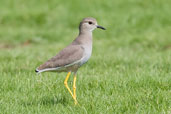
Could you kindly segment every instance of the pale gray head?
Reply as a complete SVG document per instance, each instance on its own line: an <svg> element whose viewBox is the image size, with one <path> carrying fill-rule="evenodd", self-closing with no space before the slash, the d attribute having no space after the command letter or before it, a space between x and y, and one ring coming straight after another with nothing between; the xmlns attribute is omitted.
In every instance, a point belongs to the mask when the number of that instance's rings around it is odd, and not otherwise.
<svg viewBox="0 0 171 114"><path fill-rule="evenodd" d="M80 23L79 28L80 32L92 32L95 28L99 28L105 30L105 28L101 26L98 25L96 19L91 17L86 17L88 18L84 18Z"/></svg>

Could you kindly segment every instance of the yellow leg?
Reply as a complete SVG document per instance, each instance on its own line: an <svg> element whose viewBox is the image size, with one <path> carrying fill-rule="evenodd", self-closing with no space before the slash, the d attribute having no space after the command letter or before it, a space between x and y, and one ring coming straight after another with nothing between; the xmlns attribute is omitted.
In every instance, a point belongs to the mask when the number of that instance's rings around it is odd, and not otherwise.
<svg viewBox="0 0 171 114"><path fill-rule="evenodd" d="M73 88L73 95L75 99L75 104L79 103L76 101L76 75L74 75Z"/></svg>
<svg viewBox="0 0 171 114"><path fill-rule="evenodd" d="M68 72L68 73L65 79L64 84L65 86L68 90L75 102L77 102L76 98L73 96L73 94L68 86L67 82L71 73L72 72Z"/></svg>

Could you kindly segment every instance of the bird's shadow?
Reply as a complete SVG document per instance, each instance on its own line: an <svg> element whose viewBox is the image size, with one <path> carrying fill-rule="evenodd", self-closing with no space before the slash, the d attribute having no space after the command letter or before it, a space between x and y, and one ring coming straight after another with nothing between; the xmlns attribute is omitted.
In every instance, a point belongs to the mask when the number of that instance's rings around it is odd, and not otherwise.
<svg viewBox="0 0 171 114"><path fill-rule="evenodd" d="M40 105L57 105L58 104L67 105L68 102L67 101L65 97L66 96L60 97L54 96L50 97L46 96L47 97L42 97L40 100L24 101L20 103L25 106Z"/></svg>

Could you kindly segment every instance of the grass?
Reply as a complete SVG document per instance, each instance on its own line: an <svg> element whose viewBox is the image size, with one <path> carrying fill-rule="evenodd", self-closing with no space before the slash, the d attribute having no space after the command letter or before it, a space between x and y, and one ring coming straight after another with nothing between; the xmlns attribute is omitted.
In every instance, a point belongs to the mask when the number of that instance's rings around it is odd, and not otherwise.
<svg viewBox="0 0 171 114"><path fill-rule="evenodd" d="M105 1L93 0L84 1L74 0L66 2L62 0L53 0L49 1L45 0L28 0L30 1L18 0L14 1L8 0L1 0L0 7L0 113L6 114L33 113L38 113L42 114L51 113L66 113L81 114L126 113L130 114L135 113L148 113L152 114L163 113L167 114L171 113L171 24L171 13L170 0L166 0L162 1L158 0L126 0L113 1L111 0ZM57 53L61 49L70 43L78 35L78 26L80 19L89 16L97 18L99 24L107 28L107 31L95 30L93 36L93 53L91 58L88 63L79 70L77 80L77 96L80 106L75 106L72 98L64 86L63 82L67 73L44 73L41 75L36 75L34 71L36 67ZM72 87L73 76L69 80L70 87Z"/></svg>

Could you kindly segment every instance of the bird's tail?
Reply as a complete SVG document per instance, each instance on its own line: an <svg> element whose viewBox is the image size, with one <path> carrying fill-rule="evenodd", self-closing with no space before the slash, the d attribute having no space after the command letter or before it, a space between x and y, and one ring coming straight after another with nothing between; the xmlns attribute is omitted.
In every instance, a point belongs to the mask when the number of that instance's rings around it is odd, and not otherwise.
<svg viewBox="0 0 171 114"><path fill-rule="evenodd" d="M36 69L35 72L38 74L44 71Z"/></svg>
<svg viewBox="0 0 171 114"><path fill-rule="evenodd" d="M34 71L37 73L39 73L39 70L37 69Z"/></svg>
<svg viewBox="0 0 171 114"><path fill-rule="evenodd" d="M34 71L38 74L42 72L51 71L55 70L52 68L48 69L44 69L40 70L38 68Z"/></svg>

